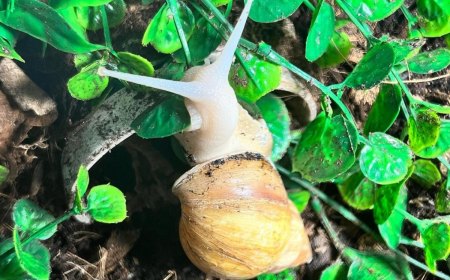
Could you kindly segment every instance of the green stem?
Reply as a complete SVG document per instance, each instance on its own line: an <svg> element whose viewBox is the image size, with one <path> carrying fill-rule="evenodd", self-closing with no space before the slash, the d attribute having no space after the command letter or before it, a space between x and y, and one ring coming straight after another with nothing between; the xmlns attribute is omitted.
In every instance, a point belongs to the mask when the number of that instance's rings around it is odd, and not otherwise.
<svg viewBox="0 0 450 280"><path fill-rule="evenodd" d="M362 135L358 135L358 140L359 142L365 144L363 145L367 145L370 146L371 144L369 140Z"/></svg>
<svg viewBox="0 0 450 280"><path fill-rule="evenodd" d="M360 22L360 21L357 16L354 12L352 8L348 6L348 5L345 1L341 0L336 0L336 2L340 7L347 15L350 19L357 27L371 44L374 39L375 39L370 29L367 25L367 24Z"/></svg>
<svg viewBox="0 0 450 280"><path fill-rule="evenodd" d="M450 170L450 163L442 156L437 157L437 159L446 167L449 172Z"/></svg>
<svg viewBox="0 0 450 280"><path fill-rule="evenodd" d="M391 249L391 250L405 258L409 263L435 276L445 280L450 280L450 276L440 271L436 271L434 272L429 269L426 265L420 262L399 250L397 249Z"/></svg>
<svg viewBox="0 0 450 280"><path fill-rule="evenodd" d="M34 240L43 233L47 231L53 227L67 220L72 216L75 215L74 209L71 209L71 210L63 214L62 216L43 227L22 241L22 246L24 246ZM14 253L14 248L12 248L0 255L0 263L6 258L13 253Z"/></svg>
<svg viewBox="0 0 450 280"><path fill-rule="evenodd" d="M320 201L317 197L314 197L311 202L311 206L314 211L319 218L328 235L329 235L336 249L341 253L342 253L346 246L341 242L336 231L334 229L325 213L325 212Z"/></svg>
<svg viewBox="0 0 450 280"><path fill-rule="evenodd" d="M182 26L178 12L178 5L177 0L166 0L173 15L174 19L175 26L182 45L186 60L188 66L191 66L191 56L189 48L185 34L183 29Z"/></svg>
<svg viewBox="0 0 450 280"><path fill-rule="evenodd" d="M316 8L315 7L309 0L304 0L303 2L306 6L307 8L314 12Z"/></svg>
<svg viewBox="0 0 450 280"><path fill-rule="evenodd" d="M230 14L232 10L233 2L233 0L229 0L229 2L228 2L226 10L224 14L224 15L227 19Z"/></svg>
<svg viewBox="0 0 450 280"><path fill-rule="evenodd" d="M285 176L290 180L295 183L301 186L319 198L340 214L345 218L353 223L362 229L362 230L371 235L378 241L382 241L381 237L368 226L357 217L353 213L337 202L329 197L310 183L300 178L283 167L276 164L278 171Z"/></svg>
<svg viewBox="0 0 450 280"><path fill-rule="evenodd" d="M105 7L105 5L102 5L100 8L101 16L102 20L102 24L105 42L106 46L111 53L115 56L117 57L117 53L114 50L112 44L109 27L107 15Z"/></svg>
<svg viewBox="0 0 450 280"><path fill-rule="evenodd" d="M410 30L418 21L418 19L413 15L412 14L407 8L404 4L401 6L401 10L408 22L408 26Z"/></svg>
<svg viewBox="0 0 450 280"><path fill-rule="evenodd" d="M416 240L415 240L401 236L400 243L406 245L412 246L420 248L424 248L424 247L423 243Z"/></svg>
<svg viewBox="0 0 450 280"><path fill-rule="evenodd" d="M408 212L400 208L397 208L396 206L395 211L396 211L403 215L406 219L415 225L419 230L420 232L424 227L424 222L421 220L417 218Z"/></svg>

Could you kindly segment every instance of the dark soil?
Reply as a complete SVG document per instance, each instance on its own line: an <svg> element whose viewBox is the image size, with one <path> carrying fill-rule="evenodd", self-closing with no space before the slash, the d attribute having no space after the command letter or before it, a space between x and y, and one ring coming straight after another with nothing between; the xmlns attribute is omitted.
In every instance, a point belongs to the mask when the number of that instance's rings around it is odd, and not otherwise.
<svg viewBox="0 0 450 280"><path fill-rule="evenodd" d="M91 185L109 182L118 187L126 194L127 200L128 217L125 222L116 225L92 224L83 224L73 219L61 224L56 235L44 243L50 248L52 257L52 279L112 279L205 279L205 275L192 265L183 252L178 237L178 223L181 210L177 198L170 192L173 181L190 168L174 154L169 139L147 141L136 137L131 137L108 154L90 170ZM57 104L59 117L51 126L36 133L30 132L27 141L31 143L35 140L33 135L44 135L48 147L35 149L29 160L24 162L22 170L17 178L0 191L0 239L10 235L12 225L10 215L12 206L18 198L28 197L56 216L62 214L67 208L70 196L64 188L61 173L61 154L67 135L90 111L95 104L73 100L67 91L66 82L76 72L72 60L73 56L65 54L48 47L44 57L41 56L42 43L29 37L24 37L18 42L17 51L25 58L26 64L19 63L29 77L45 91ZM247 29L247 36L255 40L264 40L272 44L303 69L326 82L341 82L343 76L337 72L349 72L353 64L349 62L333 73L321 71L305 61L303 53L304 41L310 19L302 15L307 14L304 6L291 17L295 33L300 39L298 49L294 49L275 35L270 35L271 30L283 30L283 24L268 24L261 33L257 28ZM140 38L146 27L149 19L160 5L160 0L148 6L138 5L139 1L130 1L129 12L123 24L112 31L113 41L116 49L140 54L158 64L168 58L149 48L142 48ZM302 215L313 247L314 257L311 264L301 266L298 271L299 279L318 279L322 270L336 260L338 254L314 213L308 208ZM326 211L339 231L343 241L355 248L378 249L376 244L359 229L331 210ZM411 84L412 93L432 102L449 105L450 78L430 82ZM433 193L411 186L409 211L414 215L426 218L434 216ZM363 122L370 107L369 103L357 103L354 98L345 97L345 101L359 119ZM379 32L390 32L402 36L397 30L405 23L398 20L399 15L395 15L378 28ZM322 185L322 189L331 197L343 203L333 185ZM423 261L422 251L408 248L401 249L416 259ZM413 267L416 279L434 279ZM404 233L413 238L417 233L413 226L407 225ZM357 213L366 222L372 220L371 211ZM441 41L432 41L425 48L432 49L442 45ZM405 124L400 120L393 129L393 133L400 133L400 127ZM102 34L94 33L91 37L100 41ZM442 263L439 269L449 271ZM407 79L420 78L412 76Z"/></svg>

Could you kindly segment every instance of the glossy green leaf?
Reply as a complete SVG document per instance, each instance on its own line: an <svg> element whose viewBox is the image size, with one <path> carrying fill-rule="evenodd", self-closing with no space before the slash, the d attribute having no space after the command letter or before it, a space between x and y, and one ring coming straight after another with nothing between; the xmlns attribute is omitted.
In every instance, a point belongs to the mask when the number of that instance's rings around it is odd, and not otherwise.
<svg viewBox="0 0 450 280"><path fill-rule="evenodd" d="M80 36L53 8L37 0L15 0L15 6L14 10L8 14L7 11L0 11L0 22L14 29L21 31L47 43L62 51L72 53L84 53L104 49L104 46L89 43L86 39Z"/></svg>
<svg viewBox="0 0 450 280"><path fill-rule="evenodd" d="M96 221L104 223L115 223L122 222L126 217L126 202L124 194L117 188L113 186L109 185L100 185L92 188L87 197L87 204L88 212L92 217Z"/></svg>
<svg viewBox="0 0 450 280"><path fill-rule="evenodd" d="M8 27L3 24L0 24L0 37L4 38L7 42L9 42L11 46L14 46L17 40L18 35L19 35L17 31L12 29Z"/></svg>
<svg viewBox="0 0 450 280"><path fill-rule="evenodd" d="M94 7L90 7L86 6L84 7L79 7L75 8L77 16L78 21L81 26L86 29L95 31L103 28L102 18L101 13L101 7L98 6ZM126 5L124 0L112 0L104 6L107 15L108 23L109 28L113 28L118 26L124 20L126 13Z"/></svg>
<svg viewBox="0 0 450 280"><path fill-rule="evenodd" d="M430 20L435 20L441 17L446 15L446 9L448 9L450 2L447 0L417 0L417 6L419 14L426 18Z"/></svg>
<svg viewBox="0 0 450 280"><path fill-rule="evenodd" d="M164 99L160 102L155 102L155 105L148 108L132 122L131 126L139 136L145 139L156 138L161 138L173 135L182 131L190 125L190 116L184 104L183 99L175 96L171 96Z"/></svg>
<svg viewBox="0 0 450 280"><path fill-rule="evenodd" d="M363 174L369 179L375 183L385 185L395 183L401 181L408 174L408 170L412 163L412 153L408 146L399 140L389 135L378 132L374 132L369 135L370 145L365 145L360 154L360 167Z"/></svg>
<svg viewBox="0 0 450 280"><path fill-rule="evenodd" d="M450 121L446 120L441 120L440 132L437 141L435 145L424 149L417 153L418 156L425 158L435 158L444 154L445 152L450 150L450 137L447 135L450 135Z"/></svg>
<svg viewBox="0 0 450 280"><path fill-rule="evenodd" d="M286 152L289 146L290 142L290 126L291 122L288 111L284 102L279 97L269 94L259 99L257 103L256 103L272 135L273 143L271 159L275 162L281 159Z"/></svg>
<svg viewBox="0 0 450 280"><path fill-rule="evenodd" d="M420 74L428 74L440 71L446 68L450 65L450 50L448 49L440 48L435 50L427 52L423 52L413 57L407 61L407 68L410 72Z"/></svg>
<svg viewBox="0 0 450 280"><path fill-rule="evenodd" d="M384 84L380 86L380 90L374 103L368 115L368 117L364 126L364 134L367 135L372 132L386 132L392 125L397 118L399 114L401 106L402 96L401 88L397 85Z"/></svg>
<svg viewBox="0 0 450 280"><path fill-rule="evenodd" d="M221 44L222 38L212 25L211 26L205 18L202 18L196 22L193 33L188 42L188 46L191 54L191 59L193 63L197 63L202 61L212 53ZM181 48L173 54L176 61L181 63L186 61L184 52ZM216 20L214 17L212 20Z"/></svg>
<svg viewBox="0 0 450 280"><path fill-rule="evenodd" d="M93 53L84 53L86 54L82 54L74 55L73 61L75 66L78 71L81 71L82 69L96 60L96 55Z"/></svg>
<svg viewBox="0 0 450 280"><path fill-rule="evenodd" d="M394 65L395 64L397 64L406 59L415 55L419 52L425 41L421 40L415 40L393 39L389 39L389 43L393 48L395 55Z"/></svg>
<svg viewBox="0 0 450 280"><path fill-rule="evenodd" d="M81 70L81 72L70 78L67 84L69 92L73 98L84 101L93 99L99 97L107 87L109 83L109 76L102 76L98 75L98 70L100 66L102 66L103 61L95 61Z"/></svg>
<svg viewBox="0 0 450 280"><path fill-rule="evenodd" d="M293 202L300 214L301 213L302 213L308 204L311 194L307 191L296 191L294 192L289 192L288 195L289 199Z"/></svg>
<svg viewBox="0 0 450 280"><path fill-rule="evenodd" d="M70 7L62 9L58 9L57 11L65 20L74 31L79 34L79 36L83 38L87 38L87 36L85 28L79 23L77 14L74 7Z"/></svg>
<svg viewBox="0 0 450 280"><path fill-rule="evenodd" d="M307 60L312 61L316 60L323 55L329 46L334 32L334 26L335 20L334 11L331 5L327 3L323 0L320 0L319 4L314 13L312 21L308 34L306 42L306 50L305 55Z"/></svg>
<svg viewBox="0 0 450 280"><path fill-rule="evenodd" d="M312 181L321 182L328 181L343 173L351 167L355 161L355 157L358 133L356 128L347 120L343 116L339 115L332 118L328 118L323 111L317 118L308 125L302 134L302 136L294 152L293 161L293 170L301 173L304 178Z"/></svg>
<svg viewBox="0 0 450 280"><path fill-rule="evenodd" d="M450 253L450 225L443 222L438 222L440 223L435 223L421 230L421 235L425 248L424 247L425 257L425 261L432 271L436 271L435 261L440 260L446 260Z"/></svg>
<svg viewBox="0 0 450 280"><path fill-rule="evenodd" d="M379 279L388 280L412 280L414 279L411 271L406 261L399 257L378 253L364 253L347 247L344 251L344 255L352 259L352 263L347 274L348 280L381 280Z"/></svg>
<svg viewBox="0 0 450 280"><path fill-rule="evenodd" d="M118 52L117 54L119 61L118 69L122 72L140 75L147 76L154 76L154 68L151 62L145 58L141 56L132 53L126 52Z"/></svg>
<svg viewBox="0 0 450 280"><path fill-rule="evenodd" d="M289 268L277 273L268 273L262 274L257 277L257 280L295 280L297 279L296 274L294 270L290 268Z"/></svg>
<svg viewBox="0 0 450 280"><path fill-rule="evenodd" d="M28 235L35 233L55 220L53 216L30 200L24 199L20 199L14 204L12 216L15 224L20 230ZM46 230L35 237L42 240L50 238L57 230L57 226L55 225Z"/></svg>
<svg viewBox="0 0 450 280"><path fill-rule="evenodd" d="M429 109L422 109L417 111L415 117L410 117L408 124L409 143L411 148L416 154L426 148L433 146L437 143L439 137L440 131L441 121L438 115L433 111Z"/></svg>
<svg viewBox="0 0 450 280"><path fill-rule="evenodd" d="M444 35L450 33L450 11L448 8L450 5L450 1L446 0L417 0L418 13L422 16L420 23L421 27L421 33L426 37L439 37Z"/></svg>
<svg viewBox="0 0 450 280"><path fill-rule="evenodd" d="M378 21L383 19L393 14L396 10L400 8L404 1L405 0L350 0L346 2L353 8L353 11L362 19L373 21Z"/></svg>
<svg viewBox="0 0 450 280"><path fill-rule="evenodd" d="M89 176L87 168L85 166L81 165L79 169L79 171L77 175L76 184L77 190L76 188L76 193L74 201L74 207L75 207L77 211L81 211L83 209L82 200L82 199L86 192L89 184Z"/></svg>
<svg viewBox="0 0 450 280"><path fill-rule="evenodd" d="M264 60L261 58L249 52L245 52L243 56L249 71L254 75L256 84L254 82L247 74L243 66L239 63L233 64L229 73L229 77L228 78L231 86L235 91L236 95L240 98L248 102L253 103L255 102L263 96L277 88L281 81L281 68L280 66Z"/></svg>
<svg viewBox="0 0 450 280"><path fill-rule="evenodd" d="M329 45L325 52L320 58L315 61L319 66L323 68L334 67L344 62L347 58L349 56L352 45L348 35L344 32L334 32Z"/></svg>
<svg viewBox="0 0 450 280"><path fill-rule="evenodd" d="M168 5L164 4L157 13L148 26L143 36L142 43L143 45L147 45L150 43L157 51L164 53L172 53L181 48L182 46L181 41L178 35L172 13ZM194 30L195 23L195 19L192 12L183 1L179 1L178 12L186 39L189 39Z"/></svg>
<svg viewBox="0 0 450 280"><path fill-rule="evenodd" d="M438 168L429 160L420 159L414 162L414 166L415 168L411 178L416 182L423 187L428 188L430 188L436 184L441 180L441 174Z"/></svg>
<svg viewBox="0 0 450 280"><path fill-rule="evenodd" d="M394 63L395 58L395 54L393 48L389 44L385 43L381 43L372 47L364 56L345 80L344 82L346 86L353 88L370 88L374 86L383 80L389 73Z"/></svg>
<svg viewBox="0 0 450 280"><path fill-rule="evenodd" d="M320 280L347 280L347 276L349 268L346 264L341 263L337 263L328 267L321 273Z"/></svg>
<svg viewBox="0 0 450 280"><path fill-rule="evenodd" d="M436 195L435 202L435 207L437 212L443 214L450 214L450 184L448 184L446 180L440 187Z"/></svg>
<svg viewBox="0 0 450 280"><path fill-rule="evenodd" d="M349 177L342 183L338 184L338 188L341 195L344 201L351 206L356 209L361 210L365 210L370 209L373 207L375 199L375 192L377 188L376 184L367 179L362 173L363 172L358 171Z"/></svg>
<svg viewBox="0 0 450 280"><path fill-rule="evenodd" d="M403 225L405 218L403 214L399 212L394 210L388 217L385 222L378 225L379 230L382 237L385 241L388 246L393 249L397 248L400 242ZM404 186L400 190L399 195L396 201L394 208L399 209L406 211L407 203L407 190Z"/></svg>
<svg viewBox="0 0 450 280"><path fill-rule="evenodd" d="M6 181L7 177L8 179L9 172L8 168L4 167L6 166L0 165L0 184L1 184Z"/></svg>
<svg viewBox="0 0 450 280"><path fill-rule="evenodd" d="M15 254L10 254L12 255L2 257L0 260L0 275L2 280L28 280L29 276L27 274L22 268ZM0 242L0 256L9 250L15 248L13 243L12 238L10 238Z"/></svg>
<svg viewBox="0 0 450 280"><path fill-rule="evenodd" d="M211 0L211 4L212 3L217 7L227 4L228 4L228 2L232 1L230 0Z"/></svg>
<svg viewBox="0 0 450 280"><path fill-rule="evenodd" d="M440 37L450 33L450 13L445 16L439 18L435 20L428 20L424 18L421 19L420 24L420 33L425 37Z"/></svg>
<svg viewBox="0 0 450 280"><path fill-rule="evenodd" d="M108 3L112 1L113 0L49 0L49 5L56 9L63 9L69 7L77 7L96 6L100 6Z"/></svg>
<svg viewBox="0 0 450 280"><path fill-rule="evenodd" d="M2 38L0 38L0 56L12 59L15 59L22 62L25 62L21 56L17 53L12 45L6 40Z"/></svg>
<svg viewBox="0 0 450 280"><path fill-rule="evenodd" d="M249 16L253 21L263 23L274 22L282 20L288 17L294 13L299 7L303 2L303 0L279 0L275 1L269 0L254 0L251 9Z"/></svg>
<svg viewBox="0 0 450 280"><path fill-rule="evenodd" d="M378 188L375 193L375 201L373 213L374 215L374 219L377 224L381 224L385 223L387 219L391 216L397 203L398 199L401 199L400 191L407 180L411 175L413 171L413 168L410 168L408 173L402 181L388 185L383 185Z"/></svg>
<svg viewBox="0 0 450 280"><path fill-rule="evenodd" d="M39 280L48 280L50 276L50 254L47 248L37 241L33 241L29 243L27 247L22 248L22 246L17 228L14 228L13 235L14 245L15 251L21 267L34 279Z"/></svg>

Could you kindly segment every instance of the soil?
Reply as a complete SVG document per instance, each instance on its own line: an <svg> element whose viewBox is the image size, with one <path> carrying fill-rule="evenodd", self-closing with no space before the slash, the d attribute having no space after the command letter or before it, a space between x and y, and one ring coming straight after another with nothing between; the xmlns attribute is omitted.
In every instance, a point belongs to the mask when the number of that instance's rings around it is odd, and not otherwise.
<svg viewBox="0 0 450 280"><path fill-rule="evenodd" d="M91 185L108 182L121 188L127 198L128 219L118 225L84 224L73 219L61 224L55 236L43 243L50 248L52 259L52 270L51 279L186 279L205 279L205 275L189 262L182 249L178 237L178 223L181 209L178 201L171 191L172 182L190 168L173 153L170 139L146 140L133 136L104 156L90 171ZM18 64L30 78L54 100L57 106L58 118L49 126L33 128L28 131L22 145L32 145L32 149L14 149L17 168L17 175L0 189L0 239L10 236L12 225L10 215L12 206L18 198L30 198L57 217L67 210L69 195L64 187L61 172L61 154L67 136L96 104L74 100L67 91L66 81L77 72L72 61L73 56L59 52L49 46L42 58L42 43L25 35L19 42L16 49L27 62ZM265 40L307 72L327 83L340 82L355 64L351 61L336 69L324 71L305 61L303 50L310 19L304 5L288 21L266 25L262 31L257 27L247 29L247 36L253 40ZM161 4L161 0L145 6L138 1L130 1L126 19L120 26L112 31L114 46L117 50L125 49L143 56L154 62L156 67L167 58L149 47L143 48L139 42L149 20ZM302 266L298 269L298 279L318 279L322 270L336 260L338 254L314 213L308 207L302 215L314 252L313 262ZM328 214L344 242L356 248L380 249L378 245L355 226L328 208ZM411 85L412 94L433 102L450 105L450 78ZM409 211L414 215L426 218L435 216L433 201L434 192L411 185ZM354 91L343 96L344 100L357 118L359 123L364 122L372 100L360 100ZM396 30L402 30L405 24L397 13L375 29L381 33L391 32L401 36ZM325 184L319 187L331 197L343 203L334 186ZM299 47L293 50L291 41L280 40L280 28L286 36L294 34ZM405 247L401 250L423 262L422 251ZM416 279L434 279L429 275L412 267ZM407 224L405 234L413 238L417 235L416 228ZM399 133L405 121L400 118L392 129L393 134ZM442 45L441 41L432 39L425 47L431 49ZM365 221L372 221L370 211L357 213ZM356 45L361 51L366 45L355 35ZM91 34L92 39L101 41L102 34L98 32ZM448 272L448 268L441 262L439 269ZM420 78L412 76L407 79Z"/></svg>

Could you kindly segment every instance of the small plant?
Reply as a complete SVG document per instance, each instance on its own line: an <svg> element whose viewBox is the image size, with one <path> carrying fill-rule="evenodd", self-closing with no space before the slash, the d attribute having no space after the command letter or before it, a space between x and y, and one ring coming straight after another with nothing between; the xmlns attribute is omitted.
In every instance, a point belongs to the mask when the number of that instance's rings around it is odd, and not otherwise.
<svg viewBox="0 0 450 280"><path fill-rule="evenodd" d="M117 223L123 221L126 217L126 209L125 198L122 192L114 186L108 184L95 186L91 188L85 200L85 196L89 182L89 176L86 168L81 166L78 173L76 195L71 209L61 216L56 218L30 200L26 199L21 199L16 202L13 208L12 215L14 226L12 238L7 239L0 242L0 273L1 279L12 279L16 280L25 279L47 280L50 279L50 251L39 241L48 239L56 233L58 225L75 215L89 215L96 221L103 223Z"/></svg>

